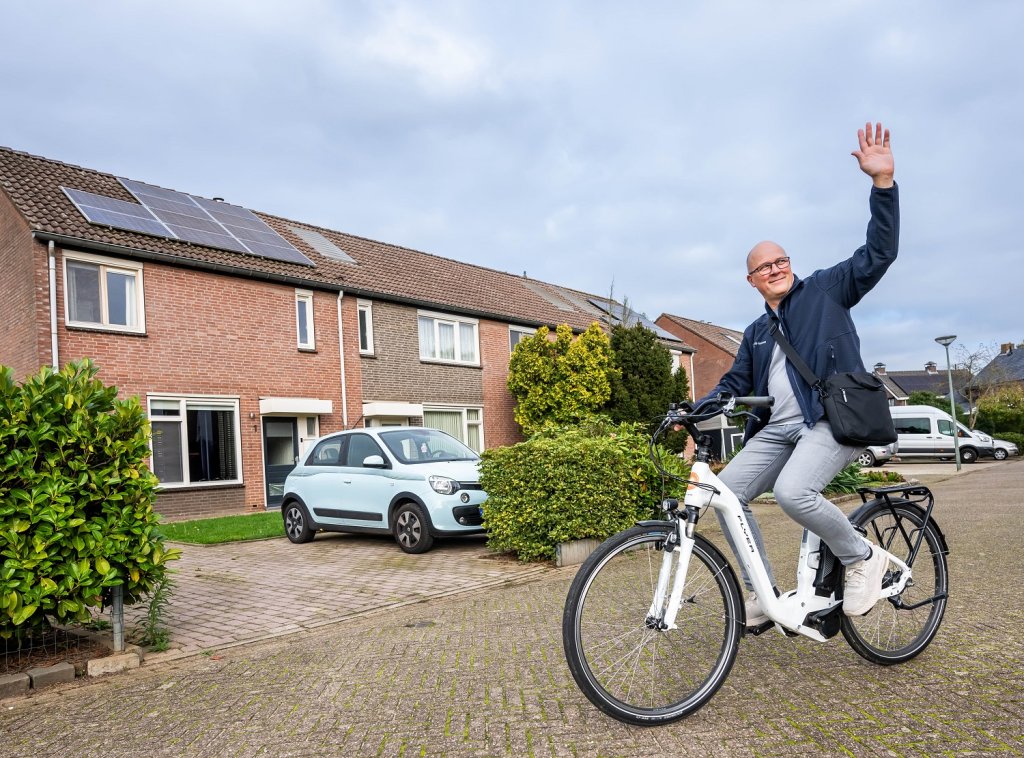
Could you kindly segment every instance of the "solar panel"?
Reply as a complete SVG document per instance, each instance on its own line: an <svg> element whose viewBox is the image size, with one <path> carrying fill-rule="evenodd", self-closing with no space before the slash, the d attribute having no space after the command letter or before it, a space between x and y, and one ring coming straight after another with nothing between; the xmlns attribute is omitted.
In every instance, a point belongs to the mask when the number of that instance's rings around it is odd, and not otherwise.
<svg viewBox="0 0 1024 758"><path fill-rule="evenodd" d="M87 220L91 223L150 234L163 237L170 236L166 227L145 208L137 204L79 190L61 188Z"/></svg>
<svg viewBox="0 0 1024 758"><path fill-rule="evenodd" d="M588 298L589 302L612 317L616 322L628 327L638 323L654 333L660 338L675 341L680 341L680 339L651 321L642 314L636 312L626 306L606 300L602 300L595 298Z"/></svg>
<svg viewBox="0 0 1024 758"><path fill-rule="evenodd" d="M140 203L133 203L70 188L61 188L89 222L241 253L310 266L316 265L252 212L242 207L191 195L127 179L120 179L121 183Z"/></svg>

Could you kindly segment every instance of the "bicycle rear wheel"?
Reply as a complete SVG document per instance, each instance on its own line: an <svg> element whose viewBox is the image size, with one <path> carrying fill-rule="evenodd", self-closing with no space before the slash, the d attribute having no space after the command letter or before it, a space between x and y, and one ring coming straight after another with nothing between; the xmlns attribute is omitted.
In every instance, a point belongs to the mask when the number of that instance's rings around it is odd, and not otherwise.
<svg viewBox="0 0 1024 758"><path fill-rule="evenodd" d="M881 600L864 616L852 617L842 616L841 631L852 648L865 659L883 666L908 661L923 651L935 636L941 623L946 605L949 582L945 541L935 522L930 520L924 528L924 537L911 567L913 578L899 595ZM892 508L880 502L854 519L854 524L865 529L869 539L908 564L908 558L924 523L924 511L914 504L894 504ZM891 563L883 579L883 588L899 580L899 573Z"/></svg>
<svg viewBox="0 0 1024 758"><path fill-rule="evenodd" d="M639 725L664 724L683 718L705 704L724 682L733 664L743 629L739 590L732 570L714 545L697 535L675 629L661 631L646 621L654 595L666 540L675 526L667 522L663 525L634 527L608 539L588 559L577 574L568 594L563 619L563 643L570 672L583 693L598 709L622 722Z"/></svg>

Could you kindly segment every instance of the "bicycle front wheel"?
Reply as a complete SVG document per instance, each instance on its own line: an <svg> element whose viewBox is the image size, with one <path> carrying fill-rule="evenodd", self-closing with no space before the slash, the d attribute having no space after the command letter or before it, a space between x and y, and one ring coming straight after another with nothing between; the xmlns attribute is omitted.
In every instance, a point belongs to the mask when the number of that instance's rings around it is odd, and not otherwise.
<svg viewBox="0 0 1024 758"><path fill-rule="evenodd" d="M945 539L933 520L925 524L923 510L915 504L894 504L892 508L880 502L862 513L853 523L865 529L870 540L910 565L913 578L899 595L879 600L866 615L855 617L842 616L841 631L848 642L859 655L877 664L889 665L910 660L924 650L936 634L943 618L949 589ZM900 578L895 566L891 564L883 579L883 587L889 586ZM920 547L911 565L909 554L923 532Z"/></svg>
<svg viewBox="0 0 1024 758"><path fill-rule="evenodd" d="M622 722L639 725L665 724L682 718L704 705L724 682L733 664L743 630L740 595L735 576L720 552L702 537L696 537L675 629L661 630L648 621L666 542L675 525L667 522L663 525L634 527L608 539L585 562L570 587L563 618L563 643L570 672L583 693L598 709Z"/></svg>

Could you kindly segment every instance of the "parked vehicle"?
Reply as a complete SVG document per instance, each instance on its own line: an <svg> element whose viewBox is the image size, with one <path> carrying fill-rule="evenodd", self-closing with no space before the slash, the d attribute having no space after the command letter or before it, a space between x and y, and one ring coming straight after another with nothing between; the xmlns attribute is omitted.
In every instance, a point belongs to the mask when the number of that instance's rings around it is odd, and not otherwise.
<svg viewBox="0 0 1024 758"><path fill-rule="evenodd" d="M994 456L996 460L1005 460L1007 457L1020 454L1018 447L1015 443L1003 440L993 439L994 451Z"/></svg>
<svg viewBox="0 0 1024 758"><path fill-rule="evenodd" d="M957 422L947 413L935 407L924 405L892 406L890 410L898 436L898 451L901 459L916 458L931 458L952 459L955 455L954 429L957 430L961 460L965 463L973 463L980 457L994 457L994 449L991 437L979 432L973 432L965 426Z"/></svg>
<svg viewBox="0 0 1024 758"><path fill-rule="evenodd" d="M487 497L479 483L479 455L455 438L439 430L419 427L382 427L350 430L326 436L315 444L304 462L298 464L286 478L282 509L286 535L293 544L311 541L318 530L341 532L392 533L402 550L410 554L429 551L437 537L483 532L481 506Z"/></svg>
<svg viewBox="0 0 1024 758"><path fill-rule="evenodd" d="M863 467L872 467L882 465L896 455L898 451L898 443L893 442L887 445L879 446L868 446L856 459L859 464Z"/></svg>

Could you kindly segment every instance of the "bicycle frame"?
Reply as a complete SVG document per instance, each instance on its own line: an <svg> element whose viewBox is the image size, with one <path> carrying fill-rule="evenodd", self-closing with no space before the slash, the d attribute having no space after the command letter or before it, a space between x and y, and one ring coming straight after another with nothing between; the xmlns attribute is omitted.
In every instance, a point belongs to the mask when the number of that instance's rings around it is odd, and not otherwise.
<svg viewBox="0 0 1024 758"><path fill-rule="evenodd" d="M820 557L821 542L817 536L805 529L802 541L797 573L797 588L778 597L766 570L739 500L711 470L708 463L698 460L693 464L682 510L672 512L676 526L677 546L670 546L664 551L657 586L648 617L658 620L661 629L673 629L686 587L686 576L694 542L693 531L702 511L709 507L719 512L736 548L735 556L749 578L762 609L780 632L796 633L822 642L829 638L811 623L841 606L834 593L827 596L819 595L814 583ZM871 545L873 550L882 550L890 562L901 569L899 580L882 589L881 597L886 598L901 594L912 578L911 569L901 560L876 545Z"/></svg>

